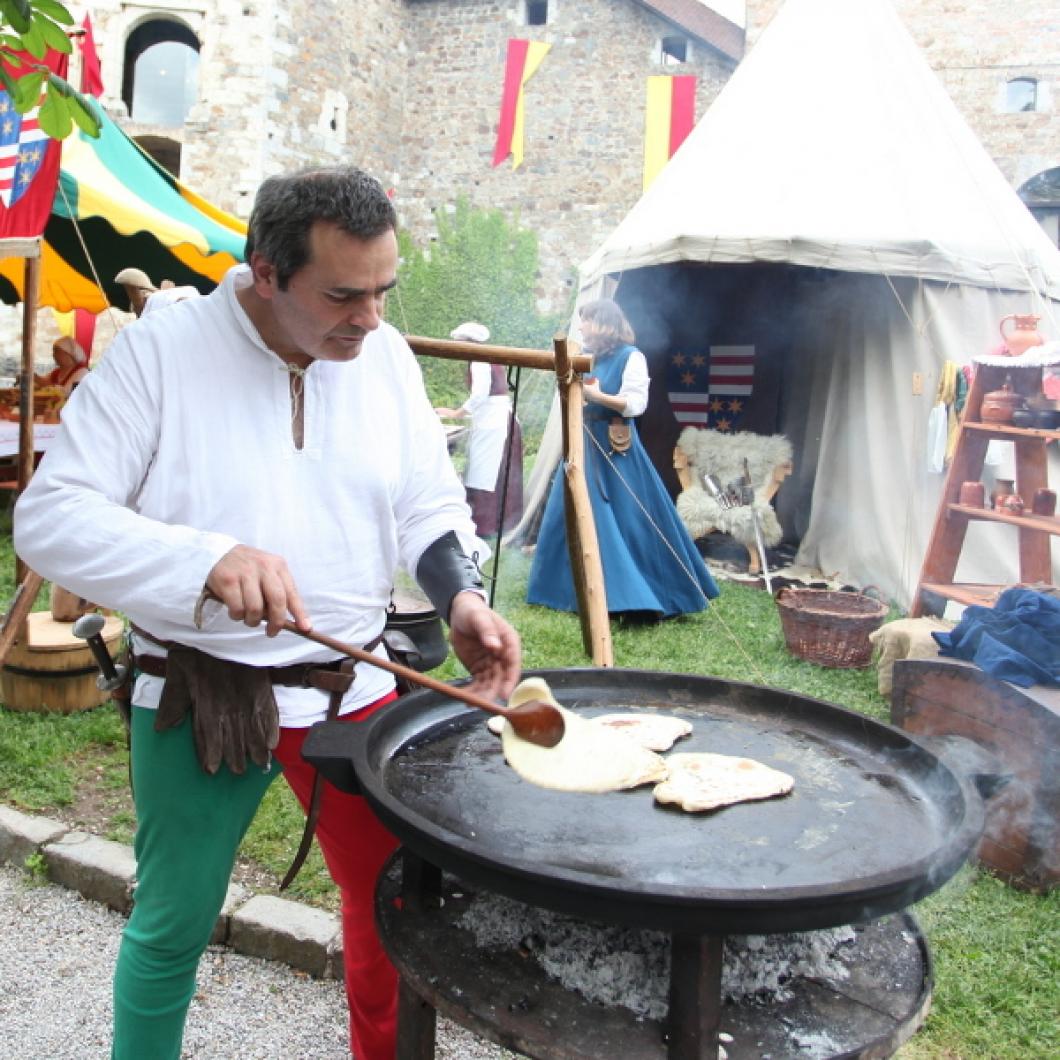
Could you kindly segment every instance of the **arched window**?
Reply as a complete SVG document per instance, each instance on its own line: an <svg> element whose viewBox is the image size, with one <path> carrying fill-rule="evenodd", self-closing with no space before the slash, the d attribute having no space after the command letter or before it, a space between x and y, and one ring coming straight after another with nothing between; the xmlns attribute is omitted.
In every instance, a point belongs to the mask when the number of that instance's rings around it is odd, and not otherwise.
<svg viewBox="0 0 1060 1060"><path fill-rule="evenodd" d="M1038 107L1038 82L1034 78L1022 77L1008 81L1006 88L1006 110L1011 113L1036 111Z"/></svg>
<svg viewBox="0 0 1060 1060"><path fill-rule="evenodd" d="M1055 245L1060 245L1060 166L1042 171L1024 183L1018 190L1018 194Z"/></svg>
<svg viewBox="0 0 1060 1060"><path fill-rule="evenodd" d="M182 143L167 137L146 135L134 138L141 148L173 176L179 178L180 172L182 149Z"/></svg>
<svg viewBox="0 0 1060 1060"><path fill-rule="evenodd" d="M199 41L192 31L180 23L159 18L139 25L126 40L122 96L132 121L137 123L175 127L183 124L189 111L198 98Z"/></svg>

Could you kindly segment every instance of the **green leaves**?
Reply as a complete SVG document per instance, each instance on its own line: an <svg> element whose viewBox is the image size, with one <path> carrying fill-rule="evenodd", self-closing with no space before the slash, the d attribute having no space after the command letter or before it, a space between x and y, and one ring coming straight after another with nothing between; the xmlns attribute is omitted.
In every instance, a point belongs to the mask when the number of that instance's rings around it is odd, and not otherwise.
<svg viewBox="0 0 1060 1060"><path fill-rule="evenodd" d="M65 139L76 126L89 136L99 136L100 122L93 103L43 64L34 63L32 59L43 60L49 50L65 54L72 52L72 45L64 27L74 24L73 17L64 5L56 0L0 0L0 60L12 69L0 71L0 85L10 95L16 110L24 114L40 103L39 120L42 130L55 139Z"/></svg>

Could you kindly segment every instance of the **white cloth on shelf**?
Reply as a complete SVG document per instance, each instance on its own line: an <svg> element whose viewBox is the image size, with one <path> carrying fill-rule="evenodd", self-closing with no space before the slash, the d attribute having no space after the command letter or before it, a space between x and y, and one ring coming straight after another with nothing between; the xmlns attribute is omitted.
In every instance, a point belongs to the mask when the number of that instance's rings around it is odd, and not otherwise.
<svg viewBox="0 0 1060 1060"><path fill-rule="evenodd" d="M942 473L945 469L948 432L948 415L946 405L940 402L934 405L929 414L927 426L927 469L934 473Z"/></svg>

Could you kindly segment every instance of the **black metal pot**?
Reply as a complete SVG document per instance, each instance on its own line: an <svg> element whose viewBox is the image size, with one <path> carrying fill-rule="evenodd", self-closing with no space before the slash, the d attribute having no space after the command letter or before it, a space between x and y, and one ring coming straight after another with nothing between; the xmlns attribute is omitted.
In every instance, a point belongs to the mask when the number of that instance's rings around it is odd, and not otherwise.
<svg viewBox="0 0 1060 1060"><path fill-rule="evenodd" d="M441 620L437 612L427 604L415 598L395 593L388 614L384 631L384 637L389 651L400 662L419 672L425 672L436 668L444 662L448 654L448 645Z"/></svg>

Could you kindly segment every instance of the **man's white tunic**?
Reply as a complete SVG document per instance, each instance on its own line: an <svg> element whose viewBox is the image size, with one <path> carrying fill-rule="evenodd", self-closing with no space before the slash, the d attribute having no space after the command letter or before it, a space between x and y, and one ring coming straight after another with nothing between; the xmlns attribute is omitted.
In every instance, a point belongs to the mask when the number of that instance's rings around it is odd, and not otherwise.
<svg viewBox="0 0 1060 1060"><path fill-rule="evenodd" d="M247 266L236 266L210 296L183 301L126 326L62 411L63 426L16 507L16 552L37 572L101 606L118 609L153 636L198 647L216 656L264 666L328 659L335 653L290 633L268 639L263 628L233 622L219 605L207 605L203 630L194 629L192 613L209 571L236 543L253 546L285 558L316 631L362 645L381 632L397 567L413 572L425 548L448 531L456 530L468 554L488 552L475 534L462 488L449 460L442 427L430 405L414 355L396 330L385 324L368 336L353 362L314 361L304 375L304 448L294 447L289 373L282 360L266 347L236 298L236 286L250 282ZM306 726L324 716L327 696L316 690L275 686L283 726ZM388 673L360 664L342 712L371 703L393 686ZM162 680L141 675L133 698L137 705L156 706Z"/></svg>

